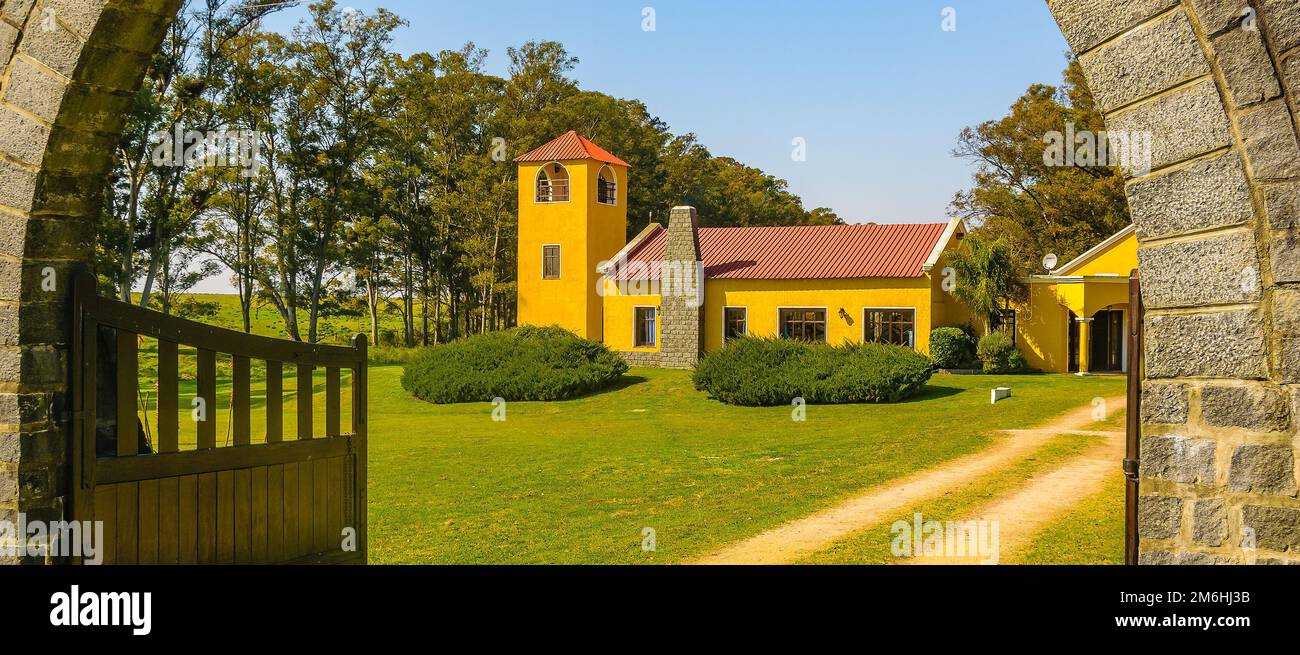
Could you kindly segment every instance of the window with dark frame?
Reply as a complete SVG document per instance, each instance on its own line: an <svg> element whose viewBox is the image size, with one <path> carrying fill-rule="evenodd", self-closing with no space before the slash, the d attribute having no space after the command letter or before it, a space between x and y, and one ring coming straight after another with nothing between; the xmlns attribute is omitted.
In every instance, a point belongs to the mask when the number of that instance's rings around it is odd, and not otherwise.
<svg viewBox="0 0 1300 655"><path fill-rule="evenodd" d="M613 173L606 168L599 173L597 181L598 203L612 205L617 204L617 183Z"/></svg>
<svg viewBox="0 0 1300 655"><path fill-rule="evenodd" d="M864 310L863 333L863 342L868 343L880 343L915 348L915 309L899 309L869 308Z"/></svg>
<svg viewBox="0 0 1300 655"><path fill-rule="evenodd" d="M555 163L541 168L537 175L535 201L537 203L569 202L569 178L567 170L562 165Z"/></svg>
<svg viewBox="0 0 1300 655"><path fill-rule="evenodd" d="M543 245L543 279L550 280L556 280L560 279L561 271L561 250L559 245Z"/></svg>
<svg viewBox="0 0 1300 655"><path fill-rule="evenodd" d="M726 307L724 310L724 343L734 338L747 336L747 308L741 307Z"/></svg>
<svg viewBox="0 0 1300 655"><path fill-rule="evenodd" d="M634 347L652 347L656 345L657 339L657 307L635 307L635 324Z"/></svg>
<svg viewBox="0 0 1300 655"><path fill-rule="evenodd" d="M818 308L790 308L780 310L780 338L819 342L827 341L826 324L826 309Z"/></svg>
<svg viewBox="0 0 1300 655"><path fill-rule="evenodd" d="M1017 335L1016 314L1016 309L1000 309L998 315L993 318L994 321L993 330L1007 333L1014 343Z"/></svg>

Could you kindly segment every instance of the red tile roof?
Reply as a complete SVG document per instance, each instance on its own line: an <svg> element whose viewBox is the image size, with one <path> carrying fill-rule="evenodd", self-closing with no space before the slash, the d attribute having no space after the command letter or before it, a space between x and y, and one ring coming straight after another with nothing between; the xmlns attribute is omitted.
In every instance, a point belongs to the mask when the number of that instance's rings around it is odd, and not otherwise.
<svg viewBox="0 0 1300 655"><path fill-rule="evenodd" d="M923 266L947 228L947 223L927 224L847 225L779 227L699 228L699 239L707 279L834 279L888 277L920 277ZM628 254L628 265L610 273L615 280L644 279L657 279L667 237L667 230L658 225Z"/></svg>
<svg viewBox="0 0 1300 655"><path fill-rule="evenodd" d="M574 131L570 131L548 143L515 159L514 162L545 162L569 160L589 159L625 167L630 167L627 163L602 148Z"/></svg>

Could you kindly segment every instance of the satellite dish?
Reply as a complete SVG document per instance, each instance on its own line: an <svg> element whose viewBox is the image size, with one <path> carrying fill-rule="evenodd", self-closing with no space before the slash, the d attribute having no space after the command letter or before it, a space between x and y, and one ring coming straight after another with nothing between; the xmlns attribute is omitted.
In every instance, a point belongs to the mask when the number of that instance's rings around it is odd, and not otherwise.
<svg viewBox="0 0 1300 655"><path fill-rule="evenodd" d="M1057 255L1053 253L1049 253L1044 256L1042 263L1045 269L1046 269L1050 272L1056 268L1058 261Z"/></svg>

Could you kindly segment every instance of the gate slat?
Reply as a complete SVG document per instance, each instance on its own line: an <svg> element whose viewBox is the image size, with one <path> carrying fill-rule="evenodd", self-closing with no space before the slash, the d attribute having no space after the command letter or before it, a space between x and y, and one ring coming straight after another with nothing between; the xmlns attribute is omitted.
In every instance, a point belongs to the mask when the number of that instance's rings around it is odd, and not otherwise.
<svg viewBox="0 0 1300 655"><path fill-rule="evenodd" d="M137 540L138 550L138 563L143 565L150 564L158 564L159 555L159 480L146 480L138 482L138 536Z"/></svg>
<svg viewBox="0 0 1300 655"><path fill-rule="evenodd" d="M251 535L251 561L255 563L267 563L267 526L268 504L267 495L268 467L263 466L250 469Z"/></svg>
<svg viewBox="0 0 1300 655"><path fill-rule="evenodd" d="M216 352L199 348L197 352L197 397L202 399L204 410L203 420L197 423L197 449L210 449L215 447L217 406L216 385Z"/></svg>
<svg viewBox="0 0 1300 655"><path fill-rule="evenodd" d="M178 564L194 564L198 563L199 524L198 501L198 476L193 475L178 477Z"/></svg>
<svg viewBox="0 0 1300 655"><path fill-rule="evenodd" d="M178 385L179 381L178 360L178 344L170 341L158 341L158 381L157 424L158 436L157 451L161 453L177 452L178 446L179 417L178 410Z"/></svg>
<svg viewBox="0 0 1300 655"><path fill-rule="evenodd" d="M328 544L326 532L328 523L327 503L328 495L328 472L326 459L318 459L313 462L313 538L313 552L322 552L328 549Z"/></svg>
<svg viewBox="0 0 1300 655"><path fill-rule="evenodd" d="M326 436L339 436L341 432L340 369L336 367L327 367L326 372Z"/></svg>
<svg viewBox="0 0 1300 655"><path fill-rule="evenodd" d="M282 363L278 361L266 361L266 397L265 401L266 421L266 443L276 443L281 441L283 437L283 370Z"/></svg>
<svg viewBox="0 0 1300 655"><path fill-rule="evenodd" d="M335 457L328 460L328 474L327 497L326 503L328 516L327 525L328 551L335 551L339 550L342 537L342 530L344 522L345 509L343 505L344 493L344 463L347 457Z"/></svg>
<svg viewBox="0 0 1300 655"><path fill-rule="evenodd" d="M158 563L163 564L177 564L179 560L179 478L169 477L158 480Z"/></svg>
<svg viewBox="0 0 1300 655"><path fill-rule="evenodd" d="M196 515L197 519L196 562L200 564L210 564L216 562L216 536L217 522L216 518L217 502L217 477L215 473L205 473L197 476L197 488Z"/></svg>
<svg viewBox="0 0 1300 655"><path fill-rule="evenodd" d="M232 423L231 427L232 439L232 444L236 446L249 445L251 441L251 380L250 361L248 357L234 355L232 359Z"/></svg>
<svg viewBox="0 0 1300 655"><path fill-rule="evenodd" d="M283 560L285 551L284 542L285 537L284 484L284 465L269 466L267 472L267 557L270 562L277 562Z"/></svg>
<svg viewBox="0 0 1300 655"><path fill-rule="evenodd" d="M234 562L242 564L252 562L252 510L251 487L251 469L241 469L234 471L234 496L233 500L234 520L233 532L234 546Z"/></svg>
<svg viewBox="0 0 1300 655"><path fill-rule="evenodd" d="M117 373L115 382L117 402L116 451L118 457L138 455L137 413L138 373L137 335L117 329L116 334Z"/></svg>
<svg viewBox="0 0 1300 655"><path fill-rule="evenodd" d="M283 513L284 517L283 532L283 557L287 559L295 557L299 551L299 519L298 510L299 482L298 477L299 467L297 463L283 464Z"/></svg>
<svg viewBox="0 0 1300 655"><path fill-rule="evenodd" d="M299 527L297 556L303 556L311 553L314 545L313 534L314 517L313 512L313 494L314 488L313 479L314 467L310 461L299 462L298 471L298 523Z"/></svg>
<svg viewBox="0 0 1300 655"><path fill-rule="evenodd" d="M234 504L235 500L234 487L234 471L226 470L217 473L217 485L216 510L217 525L216 529L217 563L227 564L235 562L235 517Z"/></svg>
<svg viewBox="0 0 1300 655"><path fill-rule="evenodd" d="M300 363L297 367L297 388L296 393L297 415L297 433L298 439L312 439L312 400L313 390L312 375L313 367Z"/></svg>
<svg viewBox="0 0 1300 655"><path fill-rule="evenodd" d="M103 529L108 533L104 535L102 547L101 563L106 565L117 564L116 549L116 536L112 531L116 529L117 503L117 485L104 485L95 487L94 503L95 521L102 521Z"/></svg>
<svg viewBox="0 0 1300 655"><path fill-rule="evenodd" d="M117 519L116 523L117 537L116 549L118 562L122 564L138 564L138 550L137 546L138 528L138 483L134 482L117 484Z"/></svg>

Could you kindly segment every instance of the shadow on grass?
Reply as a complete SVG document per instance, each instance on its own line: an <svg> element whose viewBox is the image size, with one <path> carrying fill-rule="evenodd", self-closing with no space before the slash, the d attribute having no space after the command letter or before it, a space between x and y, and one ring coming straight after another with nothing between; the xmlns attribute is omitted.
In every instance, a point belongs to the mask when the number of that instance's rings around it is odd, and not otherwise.
<svg viewBox="0 0 1300 655"><path fill-rule="evenodd" d="M948 397L962 393L967 390L961 388L927 384L920 392L908 398L892 403L879 403L882 404L904 404L929 401Z"/></svg>
<svg viewBox="0 0 1300 655"><path fill-rule="evenodd" d="M572 402L591 398L610 393L618 392L642 383L648 382L648 378L637 375L627 375L625 374L609 386L587 392L558 402Z"/></svg>

